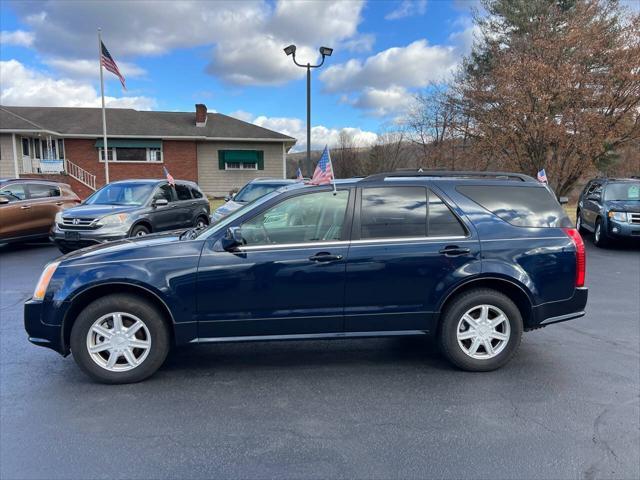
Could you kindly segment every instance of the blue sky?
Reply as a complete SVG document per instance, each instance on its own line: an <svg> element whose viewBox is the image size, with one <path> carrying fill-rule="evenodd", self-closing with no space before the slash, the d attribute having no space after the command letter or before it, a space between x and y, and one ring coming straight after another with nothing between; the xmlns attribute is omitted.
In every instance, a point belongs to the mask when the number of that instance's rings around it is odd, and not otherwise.
<svg viewBox="0 0 640 480"><path fill-rule="evenodd" d="M106 93L109 106L145 109L193 111L195 102L207 104L207 108L299 137L298 149L304 148L305 90L304 69L295 68L281 49L292 42L298 45L299 61L317 61L317 48L323 45L336 49L323 68L313 72L313 147L333 142L340 130L346 128L362 143L373 141L377 133L405 114L416 91L447 76L469 50L474 32L469 10L478 3L474 0L358 1L117 1L75 1L0 2L0 59L1 103L9 105L99 106L96 28L103 27L103 40L126 75L128 90L123 92L116 77L106 72Z"/></svg>

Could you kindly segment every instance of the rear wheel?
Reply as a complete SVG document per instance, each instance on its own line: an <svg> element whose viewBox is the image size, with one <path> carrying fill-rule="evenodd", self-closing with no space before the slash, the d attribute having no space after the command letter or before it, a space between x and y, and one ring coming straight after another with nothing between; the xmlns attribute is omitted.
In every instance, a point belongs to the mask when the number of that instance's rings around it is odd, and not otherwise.
<svg viewBox="0 0 640 480"><path fill-rule="evenodd" d="M597 247L601 247L601 248L606 246L608 242L608 238L604 228L602 220L599 218L596 222L593 239L594 243Z"/></svg>
<svg viewBox="0 0 640 480"><path fill-rule="evenodd" d="M146 226L142 225L137 225L131 230L130 237L140 237L148 235L150 233L149 229Z"/></svg>
<svg viewBox="0 0 640 480"><path fill-rule="evenodd" d="M440 347L446 358L459 368L469 371L489 371L502 367L513 357L520 343L523 329L522 315L516 305L506 296L494 290L486 289L476 289L461 294L447 307L443 315L439 338Z"/></svg>
<svg viewBox="0 0 640 480"><path fill-rule="evenodd" d="M207 218L203 216L199 216L195 221L194 223L194 227L198 229L204 228L208 226L209 223Z"/></svg>
<svg viewBox="0 0 640 480"><path fill-rule="evenodd" d="M138 382L152 375L163 364L169 349L169 334L161 313L155 306L144 299L131 294L113 294L98 299L87 306L78 316L72 328L70 341L71 351L76 362L83 371L95 380L104 383L117 384Z"/></svg>

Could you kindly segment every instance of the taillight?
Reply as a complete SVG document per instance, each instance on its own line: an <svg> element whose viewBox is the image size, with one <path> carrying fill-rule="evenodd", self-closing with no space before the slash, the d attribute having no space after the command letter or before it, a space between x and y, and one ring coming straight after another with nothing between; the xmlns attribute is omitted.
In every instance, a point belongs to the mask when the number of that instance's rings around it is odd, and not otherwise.
<svg viewBox="0 0 640 480"><path fill-rule="evenodd" d="M562 228L572 241L576 249L576 272L575 287L583 287L585 282L586 264L586 255L584 242L578 230L574 228Z"/></svg>

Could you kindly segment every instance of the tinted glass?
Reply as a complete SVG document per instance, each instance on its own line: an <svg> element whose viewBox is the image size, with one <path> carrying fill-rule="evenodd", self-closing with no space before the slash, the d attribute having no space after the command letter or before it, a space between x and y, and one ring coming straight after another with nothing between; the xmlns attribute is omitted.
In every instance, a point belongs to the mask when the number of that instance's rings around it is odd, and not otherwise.
<svg viewBox="0 0 640 480"><path fill-rule="evenodd" d="M297 196L283 201L274 207L246 222L242 226L242 235L248 245L281 244L333 241L341 239L343 227L349 195L347 191L340 191L335 195L331 192L321 192Z"/></svg>
<svg viewBox="0 0 640 480"><path fill-rule="evenodd" d="M97 191L84 202L86 204L126 205L139 206L145 203L153 190L154 185L145 183L119 183L108 185Z"/></svg>
<svg viewBox="0 0 640 480"><path fill-rule="evenodd" d="M203 198L203 196L202 192L195 188L191 188L191 191L193 198L200 199L198 198Z"/></svg>
<svg viewBox="0 0 640 480"><path fill-rule="evenodd" d="M233 200L242 203L248 203L269 193L283 186L282 184L249 183L242 188L236 195Z"/></svg>
<svg viewBox="0 0 640 480"><path fill-rule="evenodd" d="M26 192L24 184L10 184L0 189L0 195L4 195L8 197L12 201L22 200L26 199Z"/></svg>
<svg viewBox="0 0 640 480"><path fill-rule="evenodd" d="M361 239L387 238L420 237L426 236L427 230L427 190L423 187L404 187L367 188L363 189L362 194L361 223Z"/></svg>
<svg viewBox="0 0 640 480"><path fill-rule="evenodd" d="M604 196L605 200L640 201L640 182L621 182L619 183L611 183L606 185Z"/></svg>
<svg viewBox="0 0 640 480"><path fill-rule="evenodd" d="M464 236L466 233L464 228L458 219L444 202L436 195L431 191L429 191L428 222L428 236Z"/></svg>
<svg viewBox="0 0 640 480"><path fill-rule="evenodd" d="M154 196L154 199L165 199L169 202L173 202L173 195L172 188L169 184L164 184L157 190Z"/></svg>
<svg viewBox="0 0 640 480"><path fill-rule="evenodd" d="M117 161L147 161L146 148L117 148L116 153Z"/></svg>
<svg viewBox="0 0 640 480"><path fill-rule="evenodd" d="M61 196L60 195L59 187L40 184L28 184L29 197L33 199L45 198Z"/></svg>
<svg viewBox="0 0 640 480"><path fill-rule="evenodd" d="M545 187L523 187L487 185L483 186L458 186L457 190L502 219L515 226L526 227L571 227L572 224L561 206L550 192Z"/></svg>
<svg viewBox="0 0 640 480"><path fill-rule="evenodd" d="M181 184L176 184L175 187L177 195L178 200L189 200L191 199L191 195L189 187L185 185Z"/></svg>

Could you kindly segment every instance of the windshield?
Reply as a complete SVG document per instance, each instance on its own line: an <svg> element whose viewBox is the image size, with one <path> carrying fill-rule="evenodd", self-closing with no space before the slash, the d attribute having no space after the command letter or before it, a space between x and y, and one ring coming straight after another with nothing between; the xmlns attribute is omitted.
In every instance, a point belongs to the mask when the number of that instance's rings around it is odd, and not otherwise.
<svg viewBox="0 0 640 480"><path fill-rule="evenodd" d="M249 183L242 188L236 195L233 200L240 203L248 203L253 201L283 186L282 184L251 183Z"/></svg>
<svg viewBox="0 0 640 480"><path fill-rule="evenodd" d="M119 183L107 185L90 196L84 203L87 205L116 205L141 206L146 202L154 188L155 184L149 183L135 183Z"/></svg>
<svg viewBox="0 0 640 480"><path fill-rule="evenodd" d="M604 199L609 201L618 200L626 201L631 200L640 201L640 182L622 182L618 183L609 183L606 187Z"/></svg>

